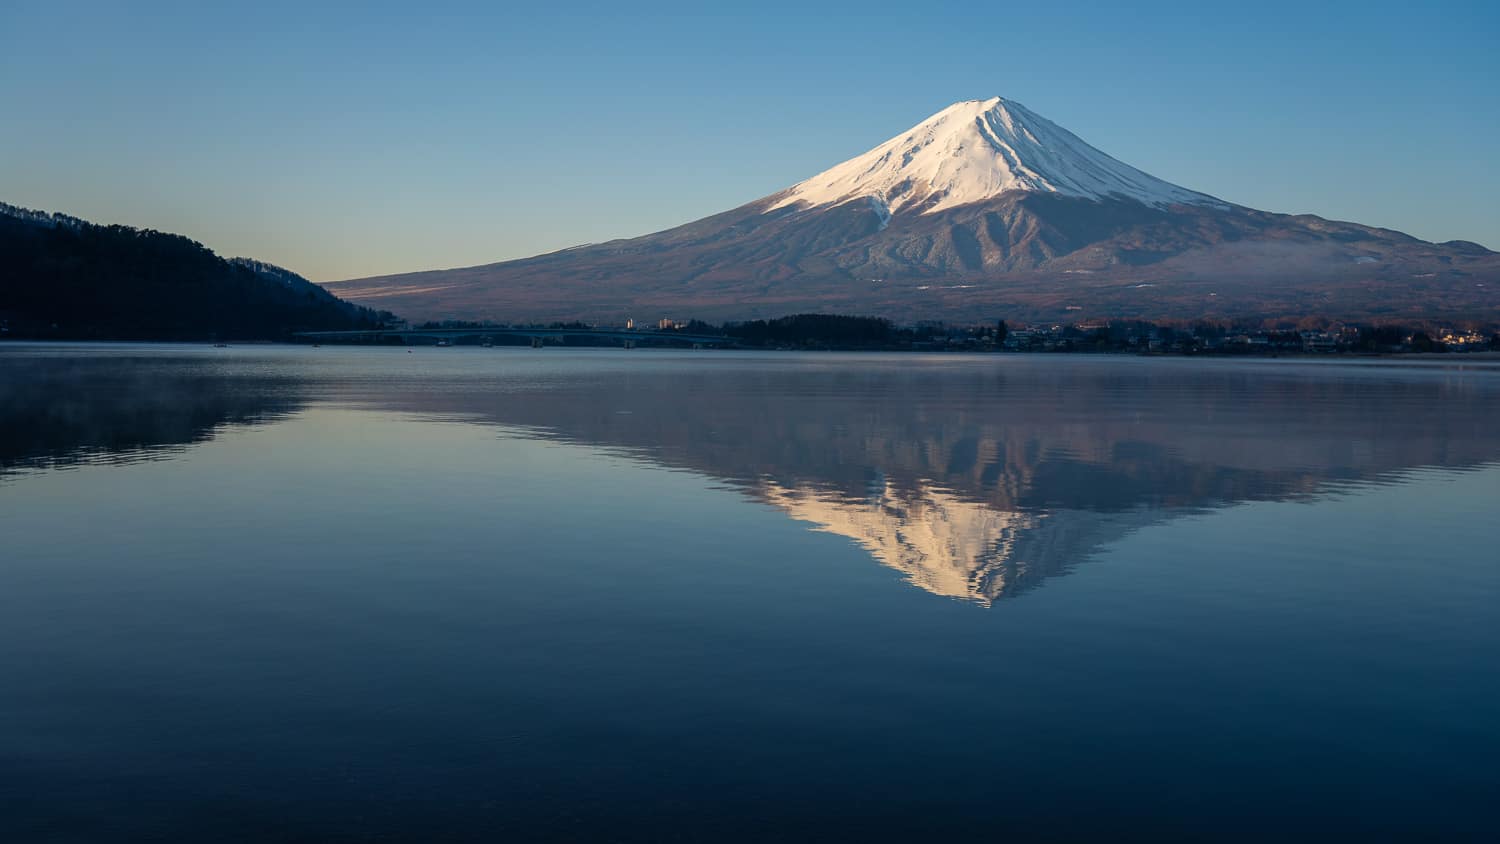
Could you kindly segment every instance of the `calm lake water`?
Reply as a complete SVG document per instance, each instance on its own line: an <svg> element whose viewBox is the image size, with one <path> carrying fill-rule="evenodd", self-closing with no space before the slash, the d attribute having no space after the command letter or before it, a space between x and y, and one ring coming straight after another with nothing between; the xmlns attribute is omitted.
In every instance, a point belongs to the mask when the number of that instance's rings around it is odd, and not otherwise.
<svg viewBox="0 0 1500 844"><path fill-rule="evenodd" d="M27 345L0 345L0 837L8 841L726 840L1487 839L1500 821L1500 366L1475 360L1316 362L1010 356L814 355L713 352Z"/></svg>

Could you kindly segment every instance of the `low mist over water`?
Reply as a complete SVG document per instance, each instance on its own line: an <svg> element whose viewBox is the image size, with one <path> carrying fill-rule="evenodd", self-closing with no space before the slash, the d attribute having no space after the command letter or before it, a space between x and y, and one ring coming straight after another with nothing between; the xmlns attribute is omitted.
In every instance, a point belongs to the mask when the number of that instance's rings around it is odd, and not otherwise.
<svg viewBox="0 0 1500 844"><path fill-rule="evenodd" d="M1346 837L1479 839L1493 828L1499 665L1500 362L1477 359L1296 362L1021 356L779 354L555 349L208 347L5 344L0 354L0 814L15 840L603 840L1102 839L1118 833L1225 840Z"/></svg>

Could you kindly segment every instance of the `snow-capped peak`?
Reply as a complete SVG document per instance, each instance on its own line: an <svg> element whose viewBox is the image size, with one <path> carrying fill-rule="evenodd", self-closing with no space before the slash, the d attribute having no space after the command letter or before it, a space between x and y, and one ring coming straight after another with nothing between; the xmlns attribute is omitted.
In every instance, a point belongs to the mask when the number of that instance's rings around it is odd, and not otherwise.
<svg viewBox="0 0 1500 844"><path fill-rule="evenodd" d="M1224 206L1221 200L1168 183L1125 164L1092 147L1068 131L1015 102L997 98L957 102L910 129L867 152L789 188L776 198L771 209L802 203L811 206L835 205L865 197L896 214L905 212L930 213L986 200L1011 191L1052 193L1089 199L1124 198L1159 207L1180 204Z"/></svg>

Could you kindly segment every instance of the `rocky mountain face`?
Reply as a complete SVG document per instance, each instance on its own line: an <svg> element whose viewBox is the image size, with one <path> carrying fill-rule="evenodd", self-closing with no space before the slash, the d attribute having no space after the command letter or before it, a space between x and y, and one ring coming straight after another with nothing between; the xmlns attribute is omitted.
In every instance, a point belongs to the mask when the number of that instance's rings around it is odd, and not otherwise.
<svg viewBox="0 0 1500 844"><path fill-rule="evenodd" d="M1343 319L1421 318L1494 319L1500 311L1500 254L1468 242L1431 243L1387 229L1246 208L1165 182L1110 157L1014 101L995 99L957 103L889 141L789 188L732 210L658 233L477 267L334 282L339 295L415 318L608 320L659 315L721 319L776 316L798 311L844 312L912 319L1060 318L1068 315L1176 319L1323 315Z"/></svg>

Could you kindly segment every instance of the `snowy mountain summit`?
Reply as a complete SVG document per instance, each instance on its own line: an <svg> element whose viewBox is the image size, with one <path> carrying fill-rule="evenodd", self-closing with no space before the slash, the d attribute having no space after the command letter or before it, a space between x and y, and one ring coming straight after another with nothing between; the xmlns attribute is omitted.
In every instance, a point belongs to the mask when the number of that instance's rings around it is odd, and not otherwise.
<svg viewBox="0 0 1500 844"><path fill-rule="evenodd" d="M1048 193L1087 199L1128 199L1159 208L1175 205L1226 206L1216 198L1173 185L1112 158L1061 127L1016 102L998 98L957 102L881 145L795 185L776 196L772 209L800 204L811 207L833 206L864 198L887 214L932 213L988 200L1009 192Z"/></svg>

